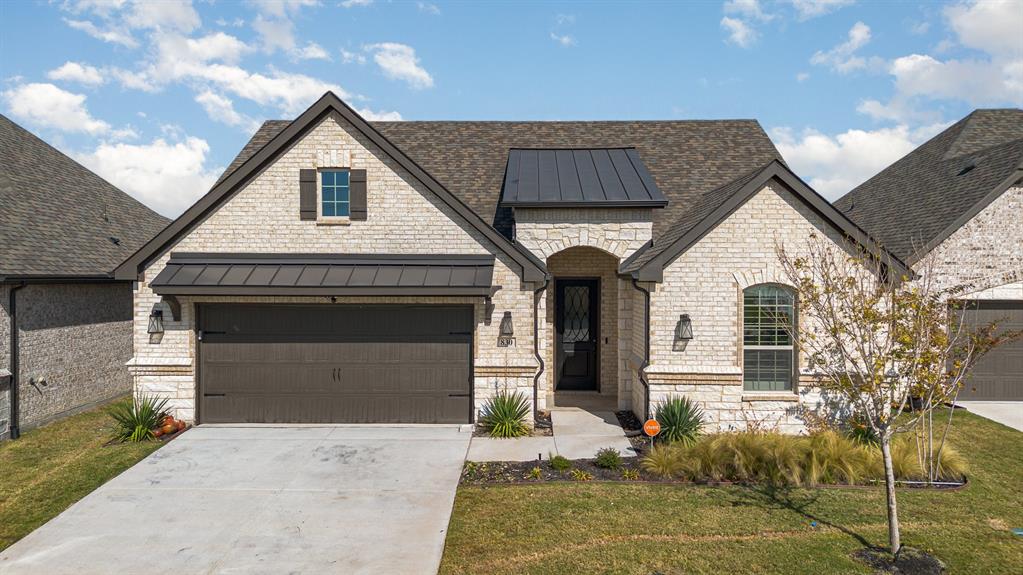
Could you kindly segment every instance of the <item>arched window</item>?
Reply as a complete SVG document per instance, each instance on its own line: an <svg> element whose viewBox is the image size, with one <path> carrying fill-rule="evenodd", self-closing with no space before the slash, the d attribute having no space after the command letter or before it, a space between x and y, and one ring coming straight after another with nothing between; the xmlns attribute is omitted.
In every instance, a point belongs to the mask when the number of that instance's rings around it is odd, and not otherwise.
<svg viewBox="0 0 1023 575"><path fill-rule="evenodd" d="M744 391L780 391L793 389L793 376L795 372L795 357L791 331L794 327L794 297L791 291L781 286L764 284L750 287L743 291L743 371Z"/></svg>

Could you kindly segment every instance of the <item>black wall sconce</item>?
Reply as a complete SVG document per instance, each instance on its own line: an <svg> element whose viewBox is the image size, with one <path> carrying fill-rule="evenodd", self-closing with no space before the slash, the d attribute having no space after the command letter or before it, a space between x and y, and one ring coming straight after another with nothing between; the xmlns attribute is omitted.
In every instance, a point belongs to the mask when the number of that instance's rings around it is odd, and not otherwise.
<svg viewBox="0 0 1023 575"><path fill-rule="evenodd" d="M514 332L511 311L504 311L502 319L499 328L498 347L507 347L514 344Z"/></svg>
<svg viewBox="0 0 1023 575"><path fill-rule="evenodd" d="M149 317L149 321L147 331L150 334L160 334L164 333L163 318L163 311L154 306Z"/></svg>
<svg viewBox="0 0 1023 575"><path fill-rule="evenodd" d="M675 329L673 349L676 351L684 351L689 343L693 338L692 320L688 314L681 314Z"/></svg>

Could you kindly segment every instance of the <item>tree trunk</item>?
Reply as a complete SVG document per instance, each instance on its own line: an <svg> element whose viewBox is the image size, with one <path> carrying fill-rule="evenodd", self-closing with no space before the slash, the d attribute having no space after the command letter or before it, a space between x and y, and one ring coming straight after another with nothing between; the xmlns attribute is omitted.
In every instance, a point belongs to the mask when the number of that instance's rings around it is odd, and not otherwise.
<svg viewBox="0 0 1023 575"><path fill-rule="evenodd" d="M889 529L889 535L890 549L892 554L897 554L901 547L899 522L897 513L897 509L894 473L891 452L891 437L884 434L881 438L881 448L883 459L885 476L887 503L887 514Z"/></svg>

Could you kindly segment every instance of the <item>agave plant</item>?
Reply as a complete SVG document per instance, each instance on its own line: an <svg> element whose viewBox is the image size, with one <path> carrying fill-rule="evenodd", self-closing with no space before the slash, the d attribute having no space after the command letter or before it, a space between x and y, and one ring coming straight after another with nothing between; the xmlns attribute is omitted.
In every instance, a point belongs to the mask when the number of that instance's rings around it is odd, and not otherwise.
<svg viewBox="0 0 1023 575"><path fill-rule="evenodd" d="M152 430L158 426L164 414L167 402L166 398L157 398L150 396L143 395L134 397L131 401L122 401L114 404L106 411L115 422L114 436L118 441L139 442L155 439Z"/></svg>
<svg viewBox="0 0 1023 575"><path fill-rule="evenodd" d="M513 438L528 435L529 431L526 420L530 410L528 398L521 392L510 393L500 392L494 397L488 400L481 409L479 424L489 431L491 437L506 438Z"/></svg>
<svg viewBox="0 0 1023 575"><path fill-rule="evenodd" d="M704 414L701 408L685 396L671 396L657 407L655 417L661 426L661 431L658 437L670 443L680 443L684 446L692 445L702 430Z"/></svg>

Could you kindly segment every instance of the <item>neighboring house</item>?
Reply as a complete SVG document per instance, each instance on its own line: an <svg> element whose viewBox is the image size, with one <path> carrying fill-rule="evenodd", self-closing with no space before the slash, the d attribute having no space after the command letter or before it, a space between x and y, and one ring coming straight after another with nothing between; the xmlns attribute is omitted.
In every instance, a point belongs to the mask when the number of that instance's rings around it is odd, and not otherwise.
<svg viewBox="0 0 1023 575"><path fill-rule="evenodd" d="M136 280L134 357L130 365L138 392L168 397L180 418L206 422L470 422L488 397L503 389L523 392L537 409L576 404L630 410L642 417L669 394L689 394L702 403L715 427L743 427L752 417L791 430L801 429L800 409L815 408L817 395L783 329L767 320L792 321L793 299L776 264L775 241L798 253L812 232L844 244L843 237L869 242L858 228L790 172L756 121L576 122L367 122L330 92L295 120L264 123L210 192L116 270L118 280Z"/></svg>
<svg viewBox="0 0 1023 575"><path fill-rule="evenodd" d="M0 439L128 392L132 384L124 363L131 357L132 282L114 281L111 270L169 222L0 114Z"/></svg>
<svg viewBox="0 0 1023 575"><path fill-rule="evenodd" d="M927 261L931 261L931 270L941 287L963 287L959 297L969 303L966 321L979 326L998 320L1007 329L1023 330L1023 109L983 109L977 110L844 196L834 204L887 248L919 272L926 273ZM1019 340L995 349L979 362L960 394L962 400L1023 400L1023 341Z"/></svg>

